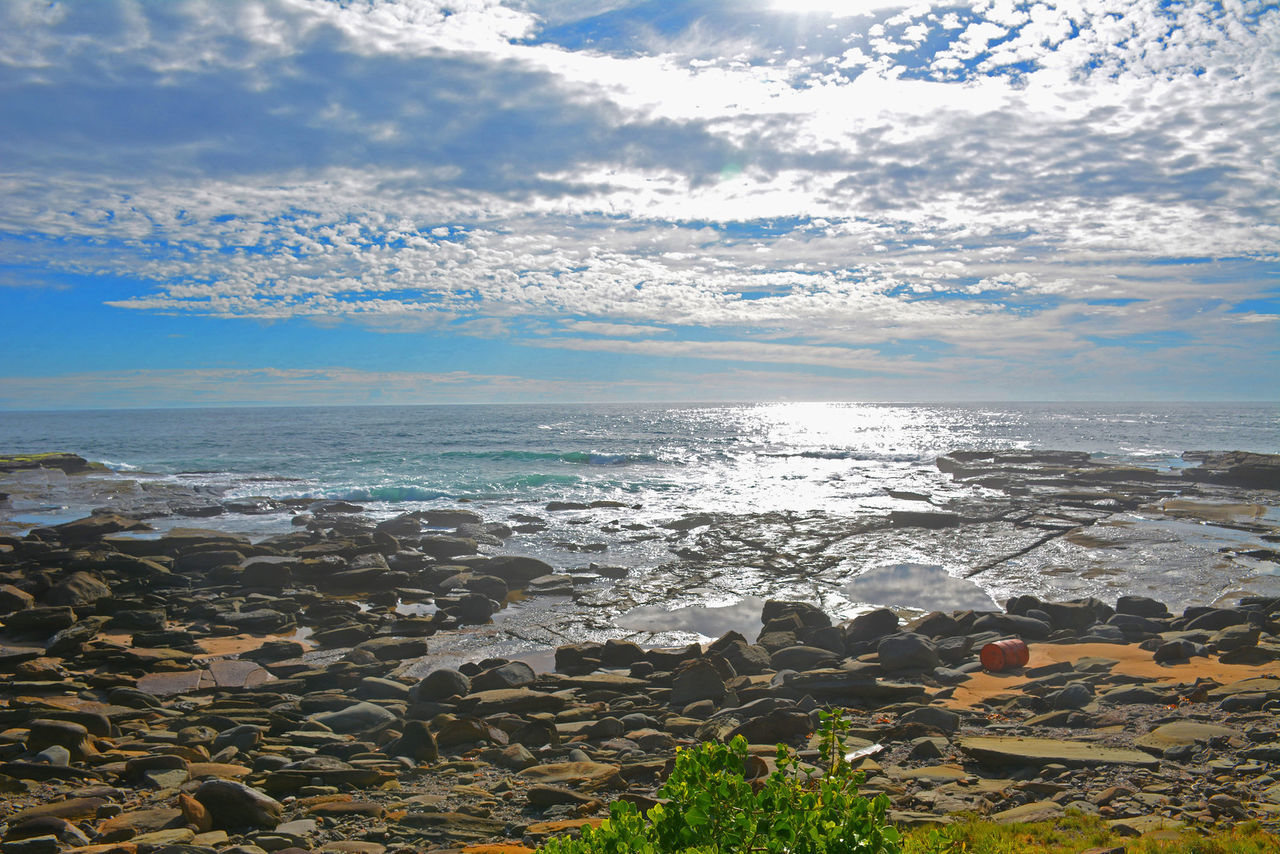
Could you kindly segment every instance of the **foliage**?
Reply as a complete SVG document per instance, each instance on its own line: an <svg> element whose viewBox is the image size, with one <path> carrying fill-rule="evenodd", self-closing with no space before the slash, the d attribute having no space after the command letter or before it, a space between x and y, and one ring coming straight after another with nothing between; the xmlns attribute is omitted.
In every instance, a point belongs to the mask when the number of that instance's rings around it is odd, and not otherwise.
<svg viewBox="0 0 1280 854"><path fill-rule="evenodd" d="M615 801L608 819L598 828L585 830L580 839L554 839L541 848L543 854L899 854L900 836L884 819L890 802L882 795L870 800L857 794L863 777L844 760L844 739L848 726L841 713L822 714L821 770L805 769L785 745L777 746L776 770L761 782L748 781L743 774L749 760L746 741L738 736L728 744L707 743L678 753L673 771L658 794L668 802L652 807L643 817L633 804Z"/></svg>

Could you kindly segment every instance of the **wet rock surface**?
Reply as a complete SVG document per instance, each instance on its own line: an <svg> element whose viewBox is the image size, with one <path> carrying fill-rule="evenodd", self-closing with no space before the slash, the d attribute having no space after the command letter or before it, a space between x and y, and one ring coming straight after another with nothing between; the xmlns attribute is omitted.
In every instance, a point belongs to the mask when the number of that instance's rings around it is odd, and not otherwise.
<svg viewBox="0 0 1280 854"><path fill-rule="evenodd" d="M1280 821L1280 597L1267 587L1275 557L1273 458L1206 454L1196 476L1108 466L1076 454L956 454L938 459L939 474L960 486L942 506L867 518L698 515L658 529L674 557L650 570L561 564L505 550L516 529L468 510L430 510L376 521L354 505L299 503L294 530L261 538L182 525L149 535L127 500L91 517L0 538L0 845L36 840L51 852L118 843L143 852L184 845L209 850L452 850L483 841L529 846L601 818L613 798L652 799L677 748L742 735L766 758L781 741L813 759L819 710L847 708L867 791L887 794L901 822L943 821L963 811L1010 822L1082 809L1140 831L1179 822ZM1027 666L999 673L983 671L979 650L1002 638L1030 642ZM1191 565L1184 602L1151 595L1144 578ZM936 572L958 587L930 610L884 592L937 593ZM1187 525L1232 534L1234 545L1186 543ZM223 514L257 512L265 503L211 499ZM618 513L617 506L557 507L556 514ZM733 615L705 605L732 590Z"/></svg>

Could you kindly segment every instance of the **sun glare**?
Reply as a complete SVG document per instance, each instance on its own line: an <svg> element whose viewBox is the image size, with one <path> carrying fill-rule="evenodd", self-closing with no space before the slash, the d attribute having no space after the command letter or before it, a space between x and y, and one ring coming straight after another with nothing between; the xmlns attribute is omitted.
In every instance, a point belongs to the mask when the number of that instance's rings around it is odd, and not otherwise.
<svg viewBox="0 0 1280 854"><path fill-rule="evenodd" d="M881 10L906 6L911 4L904 2L897 2L882 0L775 0L770 3L770 8L778 12L815 15L827 15L833 17L869 16Z"/></svg>

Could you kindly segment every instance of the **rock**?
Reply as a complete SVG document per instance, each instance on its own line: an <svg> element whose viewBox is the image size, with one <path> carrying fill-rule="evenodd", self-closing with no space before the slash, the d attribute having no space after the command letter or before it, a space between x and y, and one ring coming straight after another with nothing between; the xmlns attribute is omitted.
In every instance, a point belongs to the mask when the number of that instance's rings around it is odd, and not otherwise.
<svg viewBox="0 0 1280 854"><path fill-rule="evenodd" d="M898 718L898 724L919 724L944 733L954 733L959 730L961 721L960 715L952 711L934 706L924 706L907 712Z"/></svg>
<svg viewBox="0 0 1280 854"><path fill-rule="evenodd" d="M199 785L193 796L208 810L213 827L231 831L249 828L260 828L273 829L280 823L284 808L279 802L259 791L241 783L227 780L211 780Z"/></svg>
<svg viewBox="0 0 1280 854"><path fill-rule="evenodd" d="M1052 627L1046 622L1029 617L1012 614L1002 614L990 613L983 615L974 621L972 628L973 632L993 632L1004 635L1014 635L1025 640L1046 640L1052 632Z"/></svg>
<svg viewBox="0 0 1280 854"><path fill-rule="evenodd" d="M471 680L459 671L451 668L440 668L429 673L411 689L411 698L415 701L442 701L454 696L463 696L471 692Z"/></svg>
<svg viewBox="0 0 1280 854"><path fill-rule="evenodd" d="M703 660L697 660L684 663L674 674L670 703L677 708L699 700L710 700L719 704L724 698L727 690L723 679L710 662Z"/></svg>
<svg viewBox="0 0 1280 854"><path fill-rule="evenodd" d="M34 607L34 597L30 594L11 584L0 584L0 614L10 614L16 611L25 610Z"/></svg>
<svg viewBox="0 0 1280 854"><path fill-rule="evenodd" d="M880 665L887 672L907 670L931 670L941 664L936 648L932 641L923 636L910 633L901 633L883 637L877 645L877 653Z"/></svg>
<svg viewBox="0 0 1280 854"><path fill-rule="evenodd" d="M483 624L489 622L491 617L498 609L498 603L479 593L467 593L451 601L443 597L437 598L437 603L444 612L454 617L460 622L466 624Z"/></svg>
<svg viewBox="0 0 1280 854"><path fill-rule="evenodd" d="M65 749L73 761L80 761L90 756L97 756L98 752L85 725L71 721L61 720L37 719L28 724L27 750L33 753L42 751L54 745Z"/></svg>
<svg viewBox="0 0 1280 854"><path fill-rule="evenodd" d="M439 752L436 740L425 722L414 720L406 721L402 736L384 747L384 752L391 756L404 756L416 762L436 763L439 759Z"/></svg>
<svg viewBox="0 0 1280 854"><path fill-rule="evenodd" d="M396 715L383 707L367 702L359 702L341 709L312 715L310 719L322 724L337 733L358 733L370 731L387 725L397 720Z"/></svg>
<svg viewBox="0 0 1280 854"><path fill-rule="evenodd" d="M847 644L851 644L875 640L898 630L898 616L891 610L882 608L858 616L845 624L845 636Z"/></svg>
<svg viewBox="0 0 1280 854"><path fill-rule="evenodd" d="M293 571L299 560L291 557L261 556L247 559L241 565L240 583L249 588L264 588L272 590L281 590L293 584Z"/></svg>
<svg viewBox="0 0 1280 854"><path fill-rule="evenodd" d="M1227 727L1190 721L1176 721L1159 726L1137 739L1135 746L1156 755L1161 755L1171 748L1194 745L1219 738L1243 738L1243 733L1239 730Z"/></svg>
<svg viewBox="0 0 1280 854"><path fill-rule="evenodd" d="M526 714L544 712L557 712L564 708L567 701L562 696L526 688L502 689L471 693L458 704L460 710L480 717L505 712L516 714Z"/></svg>
<svg viewBox="0 0 1280 854"><path fill-rule="evenodd" d="M471 679L471 689L476 692L490 690L516 688L533 684L536 678L534 671L528 664L518 661L514 661L495 667L491 668L478 674Z"/></svg>
<svg viewBox="0 0 1280 854"><path fill-rule="evenodd" d="M545 562L534 558L522 556L500 556L491 558L479 568L485 573L502 579L513 589L523 588L528 582L541 576L555 574L554 568Z"/></svg>
<svg viewBox="0 0 1280 854"><path fill-rule="evenodd" d="M1207 655L1207 650L1203 645L1195 643L1189 640L1182 639L1167 642L1162 644L1154 651L1153 658L1158 663L1185 660L1193 657Z"/></svg>
<svg viewBox="0 0 1280 854"><path fill-rule="evenodd" d="M1038 801L990 814L989 819L993 822L999 824L1028 823L1032 822L1051 821L1063 815L1064 807L1059 803L1052 801Z"/></svg>
<svg viewBox="0 0 1280 854"><path fill-rule="evenodd" d="M48 637L75 624L76 615L70 606L43 606L16 611L4 616L4 629L8 634Z"/></svg>
<svg viewBox="0 0 1280 854"><path fill-rule="evenodd" d="M773 669L780 670L788 669L802 671L824 666L831 666L837 663L840 657L828 650L816 647L801 645L797 645L784 648L774 652L770 658L770 664Z"/></svg>
<svg viewBox="0 0 1280 854"><path fill-rule="evenodd" d="M50 606L83 606L92 604L98 600L111 597L111 590L102 579L83 571L77 571L57 583L44 595L44 601Z"/></svg>
<svg viewBox="0 0 1280 854"><path fill-rule="evenodd" d="M1040 766L1058 764L1074 767L1088 767L1092 765L1131 765L1153 769L1159 765L1158 760L1143 752L1121 748L1111 748L1091 742L1009 736L970 736L958 739L957 745L980 762L997 765L1017 765Z"/></svg>
<svg viewBox="0 0 1280 854"><path fill-rule="evenodd" d="M621 779L619 766L610 764L586 761L562 762L531 766L516 775L532 784L564 784L588 791L600 788L622 788L626 786Z"/></svg>
<svg viewBox="0 0 1280 854"><path fill-rule="evenodd" d="M1184 627L1185 631L1217 631L1232 626L1249 623L1249 617L1247 612L1237 609L1228 609L1208 608L1202 613L1188 620Z"/></svg>
<svg viewBox="0 0 1280 854"><path fill-rule="evenodd" d="M1095 693L1089 684L1082 682L1072 682L1067 685L1053 697L1053 705L1055 709L1062 710L1080 709L1092 702Z"/></svg>
<svg viewBox="0 0 1280 854"><path fill-rule="evenodd" d="M1148 618L1167 618L1171 616L1165 604L1149 597L1134 595L1125 595L1118 598L1116 609L1117 614L1125 614Z"/></svg>

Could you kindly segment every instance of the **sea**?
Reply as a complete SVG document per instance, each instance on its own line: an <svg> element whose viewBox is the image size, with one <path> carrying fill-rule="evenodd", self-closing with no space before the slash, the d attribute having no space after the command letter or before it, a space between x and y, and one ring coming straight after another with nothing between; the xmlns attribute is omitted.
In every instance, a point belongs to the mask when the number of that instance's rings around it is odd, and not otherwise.
<svg viewBox="0 0 1280 854"><path fill-rule="evenodd" d="M1266 403L1114 403L848 403L491 405L235 408L0 413L0 454L67 450L108 466L122 483L217 499L338 499L359 504L374 519L425 508L467 506L493 522L538 518L546 527L508 542L504 551L539 556L559 567L584 566L598 560L644 572L672 559L667 540L634 533L694 513L760 514L782 512L850 517L911 508L892 493L925 493L942 505L957 486L933 464L937 456L957 449L1083 450L1101 458L1167 470L1185 467L1184 451L1241 450L1280 454L1280 406ZM12 532L84 516L96 507L111 506L101 493L85 494L53 472L45 489L14 493L0 513ZM157 530L175 526L213 527L262 537L290 530L295 509L272 508L267 502L262 512L225 514L212 519L150 518ZM588 527L573 514L548 513L549 502L610 502L604 521L596 513Z"/></svg>
<svg viewBox="0 0 1280 854"><path fill-rule="evenodd" d="M648 519L705 511L740 513L819 511L847 516L886 508L886 490L937 487L942 481L932 463L937 456L954 450L1026 449L1086 451L1105 459L1165 469L1184 467L1182 452L1201 450L1280 452L1280 405L1264 403L1022 403L1016 404L764 403L756 404L465 405L370 407L302 407L0 412L0 453L72 451L131 478L160 479L230 497L339 499L362 504L374 516L469 502L478 512L540 510L550 501L621 501ZM226 520L245 529L271 529L279 519ZM48 508L66 517L82 507Z"/></svg>

